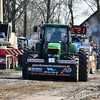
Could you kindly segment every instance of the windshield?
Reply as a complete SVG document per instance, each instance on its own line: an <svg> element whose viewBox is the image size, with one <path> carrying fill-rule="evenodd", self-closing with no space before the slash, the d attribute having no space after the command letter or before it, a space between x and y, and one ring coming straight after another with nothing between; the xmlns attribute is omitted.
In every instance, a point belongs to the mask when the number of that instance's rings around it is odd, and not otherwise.
<svg viewBox="0 0 100 100"><path fill-rule="evenodd" d="M46 27L45 29L45 33L44 40L47 42L66 42L67 40L67 28L58 28L50 27Z"/></svg>

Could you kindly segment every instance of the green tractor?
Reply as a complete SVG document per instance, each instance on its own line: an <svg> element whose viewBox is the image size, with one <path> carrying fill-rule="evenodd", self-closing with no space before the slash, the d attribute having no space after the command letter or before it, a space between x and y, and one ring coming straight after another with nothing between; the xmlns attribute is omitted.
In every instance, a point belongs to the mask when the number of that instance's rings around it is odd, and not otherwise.
<svg viewBox="0 0 100 100"><path fill-rule="evenodd" d="M27 79L31 77L44 76L50 77L48 76L55 77L61 77L65 78L72 77L74 81L87 81L88 79L88 75L89 71L88 64L89 61L88 60L89 53L88 49L80 50L78 53L78 45L74 43L71 42L71 30L72 26L71 25L61 24L54 24L46 23L41 26L40 38L38 42L31 48L27 47L26 49L25 47L22 63L23 61L22 68L22 73L23 79ZM79 65L79 62L83 62L81 63L85 66L84 67ZM37 31L37 27L34 27L34 31L36 32Z"/></svg>
<svg viewBox="0 0 100 100"><path fill-rule="evenodd" d="M17 39L18 43L18 49L24 49L26 45L27 47L28 43L28 40L24 37L18 37L18 41Z"/></svg>
<svg viewBox="0 0 100 100"><path fill-rule="evenodd" d="M23 53L25 46L28 46L28 39L24 37L18 37L17 42L18 40L18 50L22 51L20 52L22 53L18 55L18 66L21 67L22 67L22 63Z"/></svg>

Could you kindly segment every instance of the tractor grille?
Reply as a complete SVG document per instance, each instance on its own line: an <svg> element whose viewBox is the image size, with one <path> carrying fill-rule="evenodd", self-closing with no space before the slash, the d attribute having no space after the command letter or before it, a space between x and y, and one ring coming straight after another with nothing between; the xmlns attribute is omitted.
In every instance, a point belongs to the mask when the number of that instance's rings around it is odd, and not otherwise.
<svg viewBox="0 0 100 100"><path fill-rule="evenodd" d="M58 54L58 50L60 49L48 49L48 54Z"/></svg>

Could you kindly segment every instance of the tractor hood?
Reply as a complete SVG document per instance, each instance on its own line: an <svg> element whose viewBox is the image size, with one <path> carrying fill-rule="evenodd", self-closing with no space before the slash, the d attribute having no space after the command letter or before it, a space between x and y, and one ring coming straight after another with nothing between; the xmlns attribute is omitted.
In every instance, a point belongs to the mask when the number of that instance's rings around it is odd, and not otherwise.
<svg viewBox="0 0 100 100"><path fill-rule="evenodd" d="M61 44L59 43L49 43L48 46L48 57L53 58L55 58L57 62L59 62L61 54Z"/></svg>
<svg viewBox="0 0 100 100"><path fill-rule="evenodd" d="M61 49L61 44L59 43L49 43L48 45L48 49Z"/></svg>

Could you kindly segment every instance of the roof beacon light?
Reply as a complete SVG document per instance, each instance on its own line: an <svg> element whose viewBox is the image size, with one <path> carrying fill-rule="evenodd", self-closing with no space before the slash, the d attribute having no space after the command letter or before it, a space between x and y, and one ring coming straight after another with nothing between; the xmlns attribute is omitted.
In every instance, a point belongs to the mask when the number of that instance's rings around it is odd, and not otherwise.
<svg viewBox="0 0 100 100"><path fill-rule="evenodd" d="M42 20L41 23L44 23L44 20Z"/></svg>
<svg viewBox="0 0 100 100"><path fill-rule="evenodd" d="M89 25L86 26L89 28Z"/></svg>
<svg viewBox="0 0 100 100"><path fill-rule="evenodd" d="M87 25L87 22L85 22L85 25Z"/></svg>
<svg viewBox="0 0 100 100"><path fill-rule="evenodd" d="M89 27L89 26L87 22L85 22L86 27L90 28Z"/></svg>
<svg viewBox="0 0 100 100"><path fill-rule="evenodd" d="M72 25L72 21L70 21L71 26Z"/></svg>

